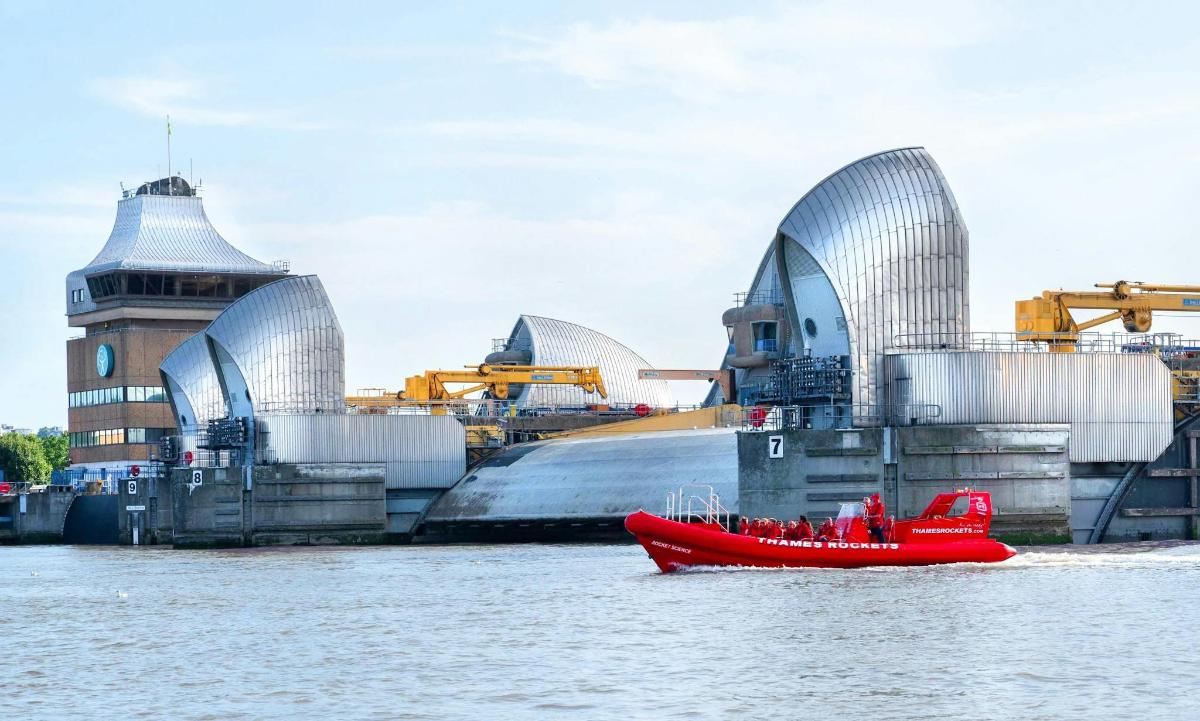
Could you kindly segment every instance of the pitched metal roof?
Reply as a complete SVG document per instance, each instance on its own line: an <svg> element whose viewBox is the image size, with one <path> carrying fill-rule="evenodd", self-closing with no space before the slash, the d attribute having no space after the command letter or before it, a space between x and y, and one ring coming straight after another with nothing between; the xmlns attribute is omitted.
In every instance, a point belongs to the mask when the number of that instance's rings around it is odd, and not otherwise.
<svg viewBox="0 0 1200 721"><path fill-rule="evenodd" d="M206 215L200 198L194 195L178 196L139 194L120 200L114 227L103 249L81 272L86 275L119 269L178 272L266 274L281 272L271 264L257 260L236 249L218 233Z"/></svg>

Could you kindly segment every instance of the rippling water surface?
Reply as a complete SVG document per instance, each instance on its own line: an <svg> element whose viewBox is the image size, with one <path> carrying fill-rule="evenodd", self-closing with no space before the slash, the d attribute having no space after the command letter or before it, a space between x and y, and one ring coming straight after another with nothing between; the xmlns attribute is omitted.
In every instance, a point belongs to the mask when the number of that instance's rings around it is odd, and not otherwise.
<svg viewBox="0 0 1200 721"><path fill-rule="evenodd" d="M711 570L661 576L637 546L498 546L264 549L202 552L104 547L0 547L0 719L552 719L792 719L847 714L849 719L1200 719L1200 544L1132 551L1129 547L1028 552L1004 564L868 570Z"/></svg>

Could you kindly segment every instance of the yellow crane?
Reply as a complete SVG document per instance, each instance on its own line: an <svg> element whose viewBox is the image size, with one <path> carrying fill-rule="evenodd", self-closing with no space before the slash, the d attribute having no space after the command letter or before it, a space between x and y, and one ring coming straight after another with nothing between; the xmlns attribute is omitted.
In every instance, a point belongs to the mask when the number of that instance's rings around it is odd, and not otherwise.
<svg viewBox="0 0 1200 721"><path fill-rule="evenodd" d="M477 391L486 390L494 398L502 400L508 398L510 386L530 384L555 384L576 386L588 393L597 393L602 398L607 398L607 393L598 367L534 366L480 364L476 366L466 366L461 370L428 370L422 375L411 376L406 379L404 392L399 395L399 399L416 402L459 399ZM468 386L455 390L447 388L448 384Z"/></svg>
<svg viewBox="0 0 1200 721"><path fill-rule="evenodd" d="M1152 284L1138 282L1118 281L1114 283L1099 283L1094 286L1108 291L1044 291L1040 297L1015 302L1015 329L1018 340L1046 343L1052 352L1074 352L1082 331L1120 318L1127 332L1144 333L1150 330L1153 311L1181 311L1200 312L1200 286ZM1078 322L1071 315L1071 309L1095 309L1111 311L1090 320Z"/></svg>
<svg viewBox="0 0 1200 721"><path fill-rule="evenodd" d="M1145 333L1150 330L1154 311L1200 312L1200 286L1156 284L1122 281L1094 285L1105 291L1044 291L1040 297L1015 302L1015 329L1018 340L1046 343L1051 352L1075 352L1082 331L1119 318L1129 333ZM1145 350L1157 354L1167 365L1172 375L1173 395L1178 419L1200 411L1200 360L1194 351L1150 343ZM1095 309L1109 312L1084 322L1077 322L1071 315L1071 309Z"/></svg>
<svg viewBox="0 0 1200 721"><path fill-rule="evenodd" d="M508 398L511 386L527 384L556 384L577 386L590 394L594 392L606 399L607 393L598 367L526 366L480 364L476 366L465 366L460 370L426 370L424 374L406 377L405 390L397 392L376 388L364 389L357 395L346 397L347 405L362 408L384 408L436 404L463 399L471 393L486 390L494 399L503 400ZM447 385L465 385L468 387L451 390Z"/></svg>
<svg viewBox="0 0 1200 721"><path fill-rule="evenodd" d="M736 400L733 390L734 386L734 378L733 369L638 369L638 376L639 380L683 380L717 382L720 387L726 403L731 403Z"/></svg>
<svg viewBox="0 0 1200 721"><path fill-rule="evenodd" d="M406 378L404 391L394 392L383 389L362 389L359 394L346 397L346 405L370 412L386 413L388 408L429 406L434 415L445 415L456 400L465 403L465 397L472 393L485 390L496 400L506 400L513 385L538 384L571 385L606 398L607 392L598 367L492 365L481 364L457 370L427 370L422 374ZM472 423L464 421L468 450L473 460L505 444L505 430L496 423ZM448 385L461 385L467 387L452 389Z"/></svg>

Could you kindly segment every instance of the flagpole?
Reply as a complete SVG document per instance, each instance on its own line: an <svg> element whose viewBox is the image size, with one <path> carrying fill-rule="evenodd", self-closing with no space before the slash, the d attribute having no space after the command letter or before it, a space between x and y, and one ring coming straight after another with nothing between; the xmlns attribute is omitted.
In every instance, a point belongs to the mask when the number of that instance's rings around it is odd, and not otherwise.
<svg viewBox="0 0 1200 721"><path fill-rule="evenodd" d="M167 149L168 171L167 175L168 185L168 195L173 195L173 184L171 178L171 151L170 147L171 135L171 128L169 114L166 116L167 124Z"/></svg>

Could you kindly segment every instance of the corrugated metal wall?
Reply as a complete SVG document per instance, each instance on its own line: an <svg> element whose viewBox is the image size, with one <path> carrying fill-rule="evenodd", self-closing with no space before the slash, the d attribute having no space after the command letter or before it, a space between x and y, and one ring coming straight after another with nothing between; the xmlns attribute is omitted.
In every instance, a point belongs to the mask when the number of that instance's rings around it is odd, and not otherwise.
<svg viewBox="0 0 1200 721"><path fill-rule="evenodd" d="M940 416L916 422L939 424L999 423L1071 423L1070 460L1074 462L1123 461L1149 461L1158 457L1172 440L1173 424L1170 372L1156 357L1147 354L994 352L945 351L941 352L888 354L885 360L885 382L889 406L894 409L925 405L940 406ZM895 411L890 421L894 425L911 425L913 420Z"/></svg>
<svg viewBox="0 0 1200 721"><path fill-rule="evenodd" d="M451 416L322 414L266 416L257 419L260 434L259 460L265 462L290 463L385 463L385 487L389 489L449 488L465 473L465 432L462 425Z"/></svg>

